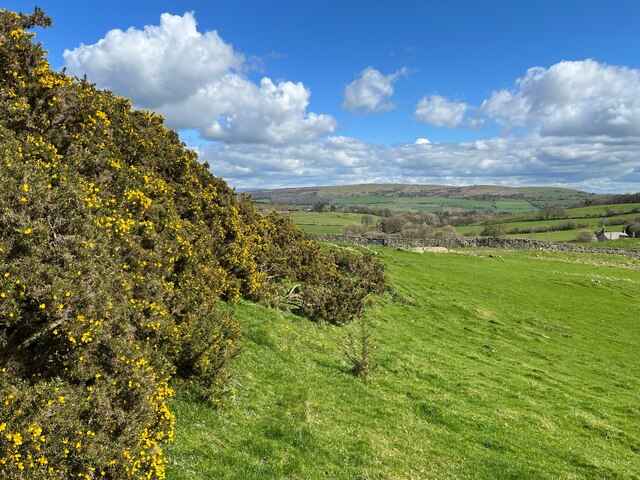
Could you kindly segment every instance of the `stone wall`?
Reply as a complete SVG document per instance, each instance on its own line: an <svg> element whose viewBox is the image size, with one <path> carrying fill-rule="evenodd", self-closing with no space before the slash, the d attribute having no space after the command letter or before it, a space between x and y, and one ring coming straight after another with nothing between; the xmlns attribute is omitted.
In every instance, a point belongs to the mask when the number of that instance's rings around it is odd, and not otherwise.
<svg viewBox="0 0 640 480"><path fill-rule="evenodd" d="M632 250L619 248L593 247L575 245L568 243L558 243L527 239L487 237L469 238L418 239L410 239L394 237L387 237L385 241L386 246L398 248L435 247L455 248L474 247L517 249L531 249L551 251L616 254L629 256L640 259L640 250ZM328 242L342 242L360 245L367 245L366 238L339 234L311 234L310 236L316 240Z"/></svg>

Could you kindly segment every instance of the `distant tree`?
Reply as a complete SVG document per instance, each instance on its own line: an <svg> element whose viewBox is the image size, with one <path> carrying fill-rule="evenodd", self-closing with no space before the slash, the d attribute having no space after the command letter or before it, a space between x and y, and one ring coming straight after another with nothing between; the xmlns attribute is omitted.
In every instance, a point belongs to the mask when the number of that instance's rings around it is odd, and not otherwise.
<svg viewBox="0 0 640 480"><path fill-rule="evenodd" d="M506 235L507 231L507 228L505 224L501 222L496 222L498 223L494 223L486 225L480 233L480 236L495 237L500 237Z"/></svg>
<svg viewBox="0 0 640 480"><path fill-rule="evenodd" d="M624 232L631 237L638 238L640 238L640 219L624 227Z"/></svg>
<svg viewBox="0 0 640 480"><path fill-rule="evenodd" d="M555 207L545 207L539 212L538 217L540 219L553 219L566 218L567 216L566 212L563 209Z"/></svg>
<svg viewBox="0 0 640 480"><path fill-rule="evenodd" d="M449 225L445 225L445 226L437 230L435 234L435 238L455 238L459 237L457 232L453 227Z"/></svg>
<svg viewBox="0 0 640 480"><path fill-rule="evenodd" d="M364 214L366 215L362 215L361 220L361 224L366 227L369 227L374 224L374 217L373 217L370 215Z"/></svg>
<svg viewBox="0 0 640 480"><path fill-rule="evenodd" d="M408 224L403 227L401 232L401 236L405 238L416 239L422 239L433 238L436 232L435 227L428 225L422 225Z"/></svg>
<svg viewBox="0 0 640 480"><path fill-rule="evenodd" d="M344 235L365 236L367 229L365 226L355 224L350 224L352 225L346 225L343 230Z"/></svg>
<svg viewBox="0 0 640 480"><path fill-rule="evenodd" d="M324 212L326 209L326 204L321 201L317 201L312 207L312 211L317 212Z"/></svg>
<svg viewBox="0 0 640 480"><path fill-rule="evenodd" d="M584 243L597 241L597 237L596 237L595 233L589 230L584 230L579 232L575 238L575 241L578 242Z"/></svg>
<svg viewBox="0 0 640 480"><path fill-rule="evenodd" d="M401 231L404 223L401 217L396 216L384 218L380 221L380 228L383 232L388 233L397 233Z"/></svg>

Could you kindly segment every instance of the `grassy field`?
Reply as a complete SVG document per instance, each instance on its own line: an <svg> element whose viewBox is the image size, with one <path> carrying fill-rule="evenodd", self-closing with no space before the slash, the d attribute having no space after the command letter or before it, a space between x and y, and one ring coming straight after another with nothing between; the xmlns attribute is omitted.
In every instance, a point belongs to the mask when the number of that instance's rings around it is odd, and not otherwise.
<svg viewBox="0 0 640 480"><path fill-rule="evenodd" d="M628 250L640 250L640 239L636 238L625 238L611 241L594 243L579 243L579 245L583 245L591 247L604 248L622 248Z"/></svg>
<svg viewBox="0 0 640 480"><path fill-rule="evenodd" d="M565 209L566 219L606 218L614 218L621 216L628 218L634 218L634 216L640 216L640 204L636 203L630 204L611 204ZM506 216L502 219L506 222L538 221L541 213L528 213L530 214Z"/></svg>
<svg viewBox="0 0 640 480"><path fill-rule="evenodd" d="M362 225L361 220L362 214L334 212L307 212L302 211L298 212L293 212L289 214L293 221L304 231L310 233L319 233L338 234L343 232L345 226L350 225ZM373 220L374 224L379 220L379 217L370 215Z"/></svg>
<svg viewBox="0 0 640 480"><path fill-rule="evenodd" d="M274 204L304 206L309 207L319 201L324 203L338 206L365 205L397 211L417 211L457 213L463 211L487 211L500 213L525 214L546 207L565 207L598 197L588 193L571 189L551 187L536 187L514 188L488 185L460 186L401 184L363 184L322 187L307 187L266 190L256 190L248 192L255 200L270 202Z"/></svg>
<svg viewBox="0 0 640 480"><path fill-rule="evenodd" d="M604 219L607 231L621 231L625 224L640 217L640 204L610 204L564 210L568 218L558 219L539 219L539 213L530 213L505 216L499 219L510 229L516 228L528 231L521 233L507 235L513 238L532 238L549 241L567 241L574 240L580 231L587 229L595 231L601 227ZM481 203L483 208L492 208L496 211L526 211L534 207L524 200L506 200L486 201L463 199L452 199L436 197L437 201L432 204L430 199L407 197L358 196L341 199L337 201L340 205L365 204L395 211L405 211L409 209L433 212L440 212L448 210L454 213L471 209L471 205ZM299 211L290 213L291 218L307 233L317 233L336 234L343 233L345 225L353 224L360 225L362 215L336 212L320 212ZM531 229L564 223L570 221L587 226L569 230L531 233ZM484 225L469 225L455 228L460 233L474 232L479 235ZM376 222L380 218L374 216Z"/></svg>
<svg viewBox="0 0 640 480"><path fill-rule="evenodd" d="M575 239L579 232L586 229L594 231L600 228L604 220L607 231L621 231L625 225L634 220L640 218L640 204L612 204L586 207L563 210L567 218L557 219L539 219L539 213L533 213L522 215L513 215L501 217L499 221L504 222L508 230L516 228L528 231L523 233L507 235L513 238L533 238L550 241L566 241ZM563 231L539 232L530 233L533 229L553 225L558 225L571 221L587 226ZM463 234L469 232L479 233L484 225L472 225L470 226L456 227L456 231Z"/></svg>
<svg viewBox="0 0 640 480"><path fill-rule="evenodd" d="M585 229L581 228L577 229L546 232L541 232L530 234L510 234L506 236L509 238L524 238L554 242L566 242L575 240L578 234ZM620 231L622 228L622 224L617 226L611 226L608 230L615 231ZM591 242L592 247L597 242ZM610 246L609 242L605 242ZM590 230L588 227L586 230Z"/></svg>
<svg viewBox="0 0 640 480"><path fill-rule="evenodd" d="M529 251L466 251L460 254L414 253L381 248L378 252L388 265L394 293L376 298L364 320L372 328L377 368L366 381L351 377L342 354L342 343L355 326L342 327L314 324L305 319L246 302L236 308L244 327L243 354L235 361L236 397L218 412L180 393L172 405L177 415L177 438L169 450L169 479L525 479L640 478L640 332L635 305L640 294L640 261L618 256L561 254Z"/></svg>
<svg viewBox="0 0 640 480"><path fill-rule="evenodd" d="M636 203L631 203L629 204L612 204L575 208L566 210L567 214L570 218L580 218L590 216L595 216L610 215L614 213L618 215L629 213L636 213L640 216L640 204Z"/></svg>
<svg viewBox="0 0 640 480"><path fill-rule="evenodd" d="M424 211L434 213L441 213L445 212L456 213L473 210L500 213L508 212L516 214L537 211L538 209L525 199L489 200L465 199L450 198L439 196L417 197L380 196L368 195L366 196L356 196L336 199L332 203L337 206L366 205L378 208L387 208L393 211Z"/></svg>

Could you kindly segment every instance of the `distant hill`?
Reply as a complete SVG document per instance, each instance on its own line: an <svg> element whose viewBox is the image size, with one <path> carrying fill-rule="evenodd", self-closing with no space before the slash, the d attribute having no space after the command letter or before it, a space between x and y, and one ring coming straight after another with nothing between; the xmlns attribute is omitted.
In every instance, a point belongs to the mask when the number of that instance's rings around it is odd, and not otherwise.
<svg viewBox="0 0 640 480"><path fill-rule="evenodd" d="M475 210L500 212L524 213L551 207L565 207L596 198L595 194L573 189L554 187L511 187L488 185L460 186L400 184L362 184L358 185L306 187L260 190L247 192L254 200L268 203L304 206L322 202L328 205L344 206L349 205L364 205L395 210L417 210L437 212L449 211L454 212Z"/></svg>

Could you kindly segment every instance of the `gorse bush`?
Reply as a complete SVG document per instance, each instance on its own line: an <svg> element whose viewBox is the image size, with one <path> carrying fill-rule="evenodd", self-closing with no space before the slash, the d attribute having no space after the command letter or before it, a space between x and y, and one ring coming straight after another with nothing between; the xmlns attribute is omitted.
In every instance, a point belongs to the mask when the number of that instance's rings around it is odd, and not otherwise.
<svg viewBox="0 0 640 480"><path fill-rule="evenodd" d="M350 366L350 373L356 376L363 378L367 377L376 366L375 362L371 359L374 348L371 341L371 332L369 328L364 322L360 321L357 327L357 333L349 333L344 343L343 350L344 355Z"/></svg>
<svg viewBox="0 0 640 480"><path fill-rule="evenodd" d="M287 303L297 312L314 319L324 320L334 323L347 323L362 314L367 294L373 292L381 293L386 287L387 283L383 264L371 255L339 249L332 250L328 253L323 252L318 244L309 239L289 218L272 213L263 220L264 237L267 241L260 257L260 262L265 274L273 280L266 288L259 291L256 295L276 305Z"/></svg>
<svg viewBox="0 0 640 480"><path fill-rule="evenodd" d="M173 416L167 407L171 378L180 377L205 399L217 404L228 389L228 365L237 353L239 326L226 305L245 295L266 299L284 285L300 280L306 292L325 284L323 296L308 293L302 313L344 323L360 313L367 293L384 287L382 268L372 261L363 263L362 274L323 251L288 222L274 215L262 219L249 200L242 198L208 170L155 113L133 110L129 101L52 70L29 28L52 23L40 10L28 16L2 10L0 20L0 286L0 478L109 478L114 479L163 478L165 462L161 446L173 437ZM342 312L331 306L345 301Z"/></svg>

